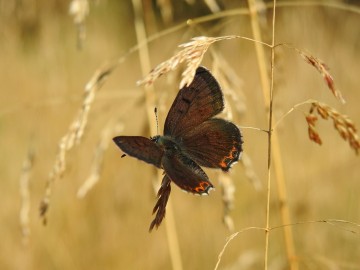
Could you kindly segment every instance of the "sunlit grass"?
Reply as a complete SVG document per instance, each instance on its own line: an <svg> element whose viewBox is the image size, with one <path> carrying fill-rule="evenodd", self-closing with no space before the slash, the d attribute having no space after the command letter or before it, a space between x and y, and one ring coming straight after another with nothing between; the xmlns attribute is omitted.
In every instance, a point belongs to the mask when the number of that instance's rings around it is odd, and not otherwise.
<svg viewBox="0 0 360 270"><path fill-rule="evenodd" d="M0 215L2 222L2 246L0 254L0 269L34 268L39 269L97 269L101 268L152 269L170 269L171 263L165 225L148 235L148 226L152 219L151 212L155 199L152 185L153 171L145 164L130 158L121 159L118 149L110 143L103 156L99 181L81 201L75 196L85 180L91 175L98 144L109 122L120 123L123 127L121 134L151 136L149 126L156 127L155 118L147 114L141 88L136 88L135 82L142 78L136 50L126 56L108 77L91 106L85 131L80 144L67 153L66 169L61 180L54 182L47 227L42 226L38 206L43 196L45 184L56 159L57 146L82 106L84 87L102 64L119 56L136 43L130 7L101 2L97 5L91 5L87 25L87 35L81 52L76 48L76 31L64 5L62 13L53 9L54 16L45 15L53 8L47 5L34 14L39 17L38 35L30 35L25 43L14 18L10 19L1 13L2 20L11 20L3 34L7 38L0 44L2 84L0 96L0 146L2 153L0 169L2 194ZM353 152L334 130L331 123L319 123L318 127L323 143L320 147L309 141L305 116L309 107L301 106L281 121L276 127L280 142L280 150L283 157L289 207L292 220L293 226L295 246L301 269L326 268L333 265L345 268L358 267L357 256L360 252L357 235L337 226L331 226L321 220L337 219L359 223L360 218L359 201L356 191L360 189L358 161ZM309 51L326 62L335 81L347 102L346 106L340 105L327 89L320 76L294 53L287 50L279 50L275 56L274 113L278 119L295 105L311 98L327 103L338 111L351 117L355 125L359 126L358 91L359 79L358 75L359 43L357 35L360 15L338 8L323 8L296 6L284 8L280 0L277 15L276 40ZM218 190L207 197L194 197L175 188L172 192L173 211L183 269L213 269L230 233L222 222L223 208L217 174L210 170L209 175ZM237 40L217 43L214 48L243 82L232 87L243 91L246 98L246 112L240 115L234 105L234 100L229 99L227 106L232 107L233 121L240 126L248 126L263 129L268 127L253 42ZM199 28L182 27L175 32L157 36L149 45L152 67L174 55L178 45L188 41L192 37L202 35L218 36L233 35L252 37L249 16L224 17L224 27L216 30L215 25L207 24L201 26L208 33L199 33ZM264 190L257 191L246 178L244 168L238 163L230 173L236 187L233 211L228 214L233 219L235 232L251 227L264 227L266 198ZM224 253L219 268L263 269L264 231L244 231L230 242ZM34 149L34 165L29 179L30 207L28 226L31 232L27 246L23 246L19 217L21 204L19 190L19 180L29 149ZM264 132L243 128L245 142L244 147L262 184L266 186L266 140ZM160 133L170 104L175 96L181 80L173 73L155 83L155 103L159 108ZM273 229L270 234L269 249L269 267L278 268L287 264L281 229ZM278 195L274 186L270 204L270 223L272 227L281 226ZM202 63L211 69L213 58L211 48ZM262 31L264 41L269 42L271 30L264 23Z"/></svg>

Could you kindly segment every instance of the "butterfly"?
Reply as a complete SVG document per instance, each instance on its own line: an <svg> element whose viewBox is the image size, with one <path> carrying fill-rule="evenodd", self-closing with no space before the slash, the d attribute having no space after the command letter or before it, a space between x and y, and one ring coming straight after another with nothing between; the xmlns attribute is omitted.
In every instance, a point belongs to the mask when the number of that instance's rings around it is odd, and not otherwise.
<svg viewBox="0 0 360 270"><path fill-rule="evenodd" d="M146 162L164 170L164 176L158 194L158 200L153 210L153 214L157 212L156 216L150 226L150 231L155 227L159 226L165 216L166 205L171 191L170 182L174 183L183 190L194 194L207 195L214 187L201 167L218 168L227 171L239 158L242 151L242 135L238 127L230 121L214 117L224 110L224 98L220 86L209 70L201 66L197 68L195 76L191 84L180 89L167 115L164 126L164 135L150 138L139 136L118 136L113 139L116 144L125 154Z"/></svg>

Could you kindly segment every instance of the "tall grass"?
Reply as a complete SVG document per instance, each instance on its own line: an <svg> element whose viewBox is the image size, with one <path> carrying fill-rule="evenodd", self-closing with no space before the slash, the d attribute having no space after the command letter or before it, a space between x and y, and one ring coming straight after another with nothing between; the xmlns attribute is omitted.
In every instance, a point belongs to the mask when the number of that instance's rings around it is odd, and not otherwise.
<svg viewBox="0 0 360 270"><path fill-rule="evenodd" d="M60 119L57 114L46 116L47 111L65 112L69 103L68 98L56 104L52 97L36 106L38 98L29 99L30 107L15 102L13 108L5 106L2 116L4 142L12 142L11 138L16 132L11 130L7 119L26 115L27 119L18 121L27 132L35 130L35 151L36 163L32 163L33 152L25 153L30 144L25 134L16 156L25 157L20 175L21 205L2 210L2 217L9 218L3 243L8 245L8 250L22 260L14 262L3 248L0 260L2 267L42 268L91 269L105 268L192 269L224 268L259 269L310 269L334 266L347 269L358 267L359 203L355 190L359 187L357 161L352 151L358 152L359 140L356 129L358 110L356 105L357 63L353 61L358 55L354 42L336 40L336 45L343 49L341 55L331 55L329 48L312 46L315 40L299 41L284 30L287 13L298 14L305 5L322 14L323 10L314 7L322 5L325 11L354 13L356 22L360 13L358 8L340 3L275 1L263 7L271 18L272 28L264 27L261 21L267 18L260 14L256 1L248 1L249 8L238 8L198 17L153 35L147 34L153 10L140 1L133 0L135 45L120 58L108 61L98 69L99 62L111 57L90 44L95 41L104 46L103 41L110 42L115 36L92 39L92 13L102 7L90 5L90 13L78 23L78 45L83 51L71 54L75 59L72 70L85 69L87 74L71 79L77 82L70 88L79 90L86 80L84 97L78 91L70 112ZM220 73L217 77L224 89L228 85L232 92L244 91L243 95L224 91L233 120L244 130L245 152L251 161L235 167L229 176L237 188L234 195L224 199L228 223L236 232L232 235L221 223L220 191L206 198L196 198L174 191L163 226L149 236L147 230L155 197L152 189L158 189L159 175L145 165L129 158L123 159L108 140L115 134L143 135L148 136L156 134L153 112L155 106L159 107L160 128L178 88L190 82L196 68L200 63L229 75L235 71L231 81ZM257 190L244 180L246 172L254 170L267 187L266 192ZM10 155L8 161L11 169L2 174L4 178L14 178L22 163ZM3 198L4 204L11 205L16 185L3 183L3 190L10 190ZM20 233L13 226L18 215L17 208L21 208L20 222L26 248L19 248ZM48 225L43 228L38 222L36 204L42 200L41 212ZM75 62L86 61L86 57L78 57L83 52L88 57L97 53L97 60L89 66ZM147 87L129 90L128 85L141 77ZM246 97L246 115L242 116L235 107ZM181 78L170 78L181 63L185 70ZM335 131L321 123L318 118L333 121ZM311 140L324 146L318 149L307 141ZM161 75L171 79L167 82L157 78ZM345 107L338 107L344 99L348 102ZM318 24L319 31L331 31ZM172 53L178 44L183 44L176 53ZM118 48L111 48L112 55L118 53ZM8 146L2 142L6 153L10 153ZM54 146L60 137L57 154ZM26 78L20 68L17 75ZM217 174L210 172L211 178L218 178ZM44 198L42 187L45 182L46 188ZM298 32L301 28L288 24ZM35 120L43 116L43 124ZM76 193L84 200L76 201ZM228 211L232 203L235 207L232 212ZM338 135L351 146L338 139ZM139 247L145 249L139 254ZM182 37L177 37L181 29Z"/></svg>

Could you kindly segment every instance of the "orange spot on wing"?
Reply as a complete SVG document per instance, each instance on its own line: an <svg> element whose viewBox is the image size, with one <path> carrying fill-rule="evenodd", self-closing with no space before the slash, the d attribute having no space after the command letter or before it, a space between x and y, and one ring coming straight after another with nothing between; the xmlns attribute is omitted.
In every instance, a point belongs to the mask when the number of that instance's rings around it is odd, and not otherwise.
<svg viewBox="0 0 360 270"><path fill-rule="evenodd" d="M230 163L235 159L238 152L237 148L234 146L233 146L228 156L226 156L221 160L220 165L223 168L227 168Z"/></svg>
<svg viewBox="0 0 360 270"><path fill-rule="evenodd" d="M204 192L210 185L209 183L205 182L201 182L198 184L200 185L194 188L195 192L200 193Z"/></svg>

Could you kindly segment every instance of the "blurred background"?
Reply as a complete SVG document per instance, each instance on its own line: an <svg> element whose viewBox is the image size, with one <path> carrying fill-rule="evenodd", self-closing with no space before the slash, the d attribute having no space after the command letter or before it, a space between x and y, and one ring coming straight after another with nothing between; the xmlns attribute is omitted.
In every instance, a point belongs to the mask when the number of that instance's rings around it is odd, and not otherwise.
<svg viewBox="0 0 360 270"><path fill-rule="evenodd" d="M232 233L251 226L264 227L266 214L267 138L266 133L245 127L267 128L266 110L260 82L259 63L253 42L239 39L219 42L211 46L202 63L212 71L223 87L227 104L223 117L230 117L243 130L245 164L239 163L224 177L221 172L206 170L216 189L210 196L202 197L186 194L173 185L168 216L158 230L148 233L152 209L156 201L153 184L157 172L150 165L129 157L121 159L121 152L110 139L117 134L153 136L149 130L156 130L155 116L149 114L144 89L135 83L144 76L141 67L149 63L151 69L180 50L176 47L196 36L238 35L253 38L248 2L259 9L257 21L263 41L271 43L272 1L185 0L139 1L90 0L86 1L0 0L0 147L1 232L0 269L173 269L213 269L228 236ZM288 43L321 59L329 68L347 103L341 105L331 93L318 72L291 49L280 47L276 50L274 114L277 120L295 105L312 98L328 104L360 125L360 107L356 105L360 98L360 8L357 1L315 1L308 5L301 1L278 1L276 24L276 43ZM280 122L276 129L279 137L291 222L337 219L360 223L360 173L359 160L354 151L338 134L331 121L319 120L318 129L324 145L320 146L308 140L306 117L310 105L299 107ZM301 269L360 269L359 227L346 224L307 223L292 226L296 256ZM53 182L46 227L39 216L39 205L55 161L60 140L66 133L83 104L85 86L101 66L121 60L98 91L91 106L83 139L66 154L66 169L61 179ZM249 230L238 235L228 246L223 256L219 269L263 269L265 239L263 230ZM165 75L156 81L150 95L159 112L159 130L161 135L165 118L178 90L181 69ZM269 269L289 269L282 229L275 229L270 234ZM232 180L235 190L229 215L233 223L232 232L223 222L224 205L219 179ZM281 225L276 179L272 183L270 226ZM85 180L95 175L99 181L81 200L77 195ZM148 52L148 58L134 48L150 37L151 41L140 49ZM270 72L270 50L265 47L265 64ZM194 19L193 24L185 25L188 19ZM173 251L180 260L174 263ZM165 222L174 220L174 225Z"/></svg>

